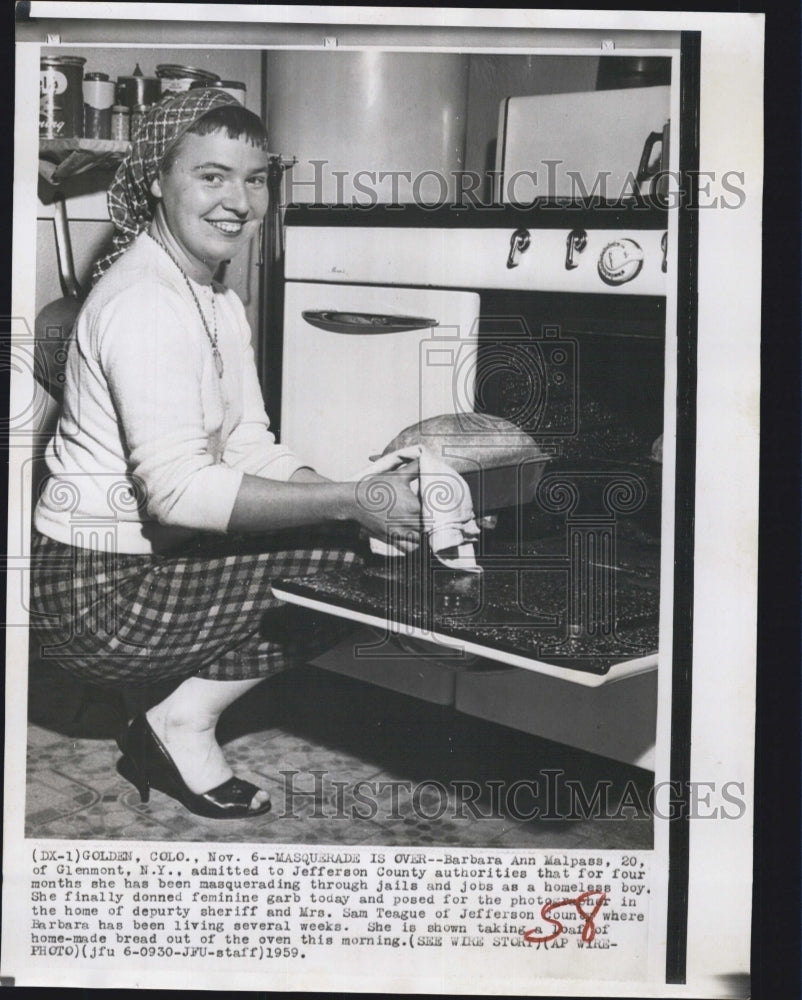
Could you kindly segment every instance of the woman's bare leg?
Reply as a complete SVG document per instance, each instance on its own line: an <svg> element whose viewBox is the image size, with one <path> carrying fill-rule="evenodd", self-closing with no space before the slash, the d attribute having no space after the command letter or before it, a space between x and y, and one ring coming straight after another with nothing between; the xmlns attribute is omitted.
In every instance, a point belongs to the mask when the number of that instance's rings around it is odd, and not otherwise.
<svg viewBox="0 0 802 1000"><path fill-rule="evenodd" d="M191 791L200 794L215 788L233 775L215 736L215 729L220 716L227 707L260 682L262 678L226 681L210 680L198 677L189 677L162 701L147 711L148 722L167 748L187 785ZM270 798L267 792L260 791L253 799L253 808Z"/></svg>

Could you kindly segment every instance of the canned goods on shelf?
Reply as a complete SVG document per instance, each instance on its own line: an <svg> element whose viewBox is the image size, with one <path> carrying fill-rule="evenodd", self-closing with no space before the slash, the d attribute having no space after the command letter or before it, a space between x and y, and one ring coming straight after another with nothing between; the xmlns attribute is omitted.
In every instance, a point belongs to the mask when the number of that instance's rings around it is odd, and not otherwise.
<svg viewBox="0 0 802 1000"><path fill-rule="evenodd" d="M71 56L49 56L40 58L40 90L39 135L44 138L79 138L83 136L84 104L82 91L84 58Z"/></svg>
<svg viewBox="0 0 802 1000"><path fill-rule="evenodd" d="M149 77L142 74L139 64L137 63L133 74L129 76L121 76L117 78L117 96L116 103L130 108L140 104L149 104L157 102L161 95L161 81L156 77Z"/></svg>
<svg viewBox="0 0 802 1000"><path fill-rule="evenodd" d="M83 81L84 119L84 137L91 138L107 139L111 138L111 116L115 98L115 85L109 78L108 74L97 72L85 74Z"/></svg>
<svg viewBox="0 0 802 1000"><path fill-rule="evenodd" d="M156 67L156 75L161 81L161 93L182 92L189 90L193 84L200 81L212 85L219 85L220 77L212 72L192 67L173 64L162 64Z"/></svg>
<svg viewBox="0 0 802 1000"><path fill-rule="evenodd" d="M112 107L111 126L111 138L120 141L128 141L130 137L130 116L129 107L122 105L116 105Z"/></svg>

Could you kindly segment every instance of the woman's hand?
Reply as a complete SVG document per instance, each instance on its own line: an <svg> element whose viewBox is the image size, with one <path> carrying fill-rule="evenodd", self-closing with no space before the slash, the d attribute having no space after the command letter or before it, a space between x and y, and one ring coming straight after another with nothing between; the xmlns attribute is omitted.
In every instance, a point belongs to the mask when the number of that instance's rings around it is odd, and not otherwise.
<svg viewBox="0 0 802 1000"><path fill-rule="evenodd" d="M372 535L391 543L404 552L411 552L419 547L422 528L420 499L413 488L413 481L419 478L419 462L415 459L408 461L402 457L389 461L390 455L376 463L377 471L366 469L367 474L357 481L355 491L355 520Z"/></svg>
<svg viewBox="0 0 802 1000"><path fill-rule="evenodd" d="M419 477L419 446L411 446L386 456L382 456L350 479L358 482L354 496L356 507L353 517L371 535L393 543L405 553L416 550L420 544L421 524L421 506L413 481ZM326 483L331 482L310 468L302 467L290 478L292 483Z"/></svg>

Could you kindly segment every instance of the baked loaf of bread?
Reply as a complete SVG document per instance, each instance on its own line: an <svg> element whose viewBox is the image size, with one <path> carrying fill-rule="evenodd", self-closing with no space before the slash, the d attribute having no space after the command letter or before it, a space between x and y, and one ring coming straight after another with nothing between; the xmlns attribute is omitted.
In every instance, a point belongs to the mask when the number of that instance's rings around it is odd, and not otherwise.
<svg viewBox="0 0 802 1000"><path fill-rule="evenodd" d="M426 419L402 430L384 450L384 455L411 445L423 445L459 473L469 472L478 468L489 469L516 464L522 461L548 457L531 437L511 422L496 416L477 413L445 414Z"/></svg>

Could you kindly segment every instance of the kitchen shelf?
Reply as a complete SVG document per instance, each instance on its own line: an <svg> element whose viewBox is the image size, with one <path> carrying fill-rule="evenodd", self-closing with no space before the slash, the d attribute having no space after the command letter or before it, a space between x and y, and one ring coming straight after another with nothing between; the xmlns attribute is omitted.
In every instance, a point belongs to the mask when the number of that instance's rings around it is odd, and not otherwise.
<svg viewBox="0 0 802 1000"><path fill-rule="evenodd" d="M80 138L40 139L39 176L53 185L57 185L72 177L94 170L114 170L129 150L131 144L126 141L106 139Z"/></svg>

